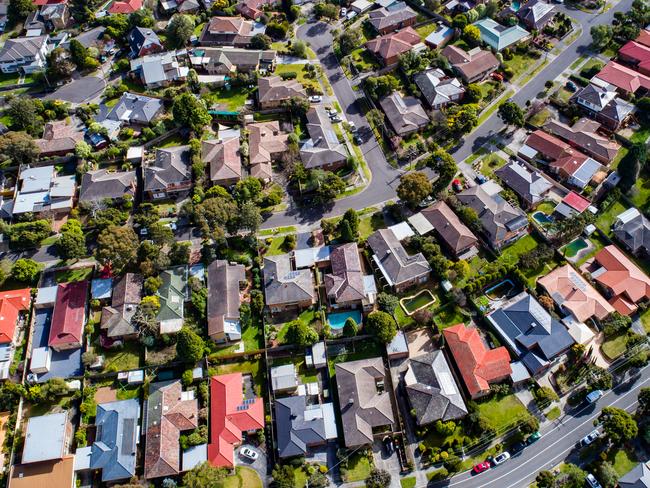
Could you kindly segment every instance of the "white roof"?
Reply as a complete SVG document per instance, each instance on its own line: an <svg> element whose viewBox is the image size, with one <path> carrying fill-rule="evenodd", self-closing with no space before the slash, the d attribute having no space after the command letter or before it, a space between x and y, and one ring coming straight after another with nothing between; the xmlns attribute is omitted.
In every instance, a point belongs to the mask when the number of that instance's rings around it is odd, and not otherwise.
<svg viewBox="0 0 650 488"><path fill-rule="evenodd" d="M56 300L57 292L58 288L57 284L52 286L38 288L37 297L36 295L35 305L45 305L54 304Z"/></svg>
<svg viewBox="0 0 650 488"><path fill-rule="evenodd" d="M519 150L519 154L526 157L530 159L533 159L538 153L538 151L524 144Z"/></svg>
<svg viewBox="0 0 650 488"><path fill-rule="evenodd" d="M68 421L66 412L58 413L28 418L22 460L23 463L30 463L49 460L61 459L64 454L67 434L67 427Z"/></svg>
<svg viewBox="0 0 650 488"><path fill-rule="evenodd" d="M336 424L336 417L334 411L333 403L325 403L321 405L323 414L324 425L325 429L325 434L327 439L336 439L338 435Z"/></svg>
<svg viewBox="0 0 650 488"><path fill-rule="evenodd" d="M20 179L22 182L21 193L41 192L50 189L51 182L54 177L54 166L45 166L43 167L39 167L27 168L21 171L20 175Z"/></svg>
<svg viewBox="0 0 650 488"><path fill-rule="evenodd" d="M330 256L330 246L322 246L320 247L296 250L294 252L295 265L297 269L313 267L316 262L321 262L328 261Z"/></svg>
<svg viewBox="0 0 650 488"><path fill-rule="evenodd" d="M569 333L577 343L583 344L587 344L594 338L595 334L587 325L583 323L578 321L572 314L562 319L562 321L567 328Z"/></svg>
<svg viewBox="0 0 650 488"><path fill-rule="evenodd" d="M370 2L366 0L356 0L349 6L353 9L360 12L364 12L372 7L373 3Z"/></svg>
<svg viewBox="0 0 650 488"><path fill-rule="evenodd" d="M404 333L400 330L398 330L396 335L386 347L387 352L389 359L392 355L399 354L408 353L408 345Z"/></svg>
<svg viewBox="0 0 650 488"><path fill-rule="evenodd" d="M41 372L44 370L49 370L51 358L50 351L48 347L33 348L30 365L30 372Z"/></svg>
<svg viewBox="0 0 650 488"><path fill-rule="evenodd" d="M202 444L200 445L192 446L182 453L182 471L188 471L200 464L207 461L207 444Z"/></svg>
<svg viewBox="0 0 650 488"><path fill-rule="evenodd" d="M408 218L409 223L415 230L419 235L424 235L433 230L434 228L427 218L420 212L419 212Z"/></svg>
<svg viewBox="0 0 650 488"><path fill-rule="evenodd" d="M641 214L639 210L635 207L626 210L617 216L617 219L621 221L624 224L629 222L634 219L639 217Z"/></svg>
<svg viewBox="0 0 650 488"><path fill-rule="evenodd" d="M81 471L90 469L90 462L91 458L92 446L85 447L76 449L74 460L74 471Z"/></svg>
<svg viewBox="0 0 650 488"><path fill-rule="evenodd" d="M493 180L489 180L480 185L480 186L488 195L492 197L500 193L503 189L500 185Z"/></svg>
<svg viewBox="0 0 650 488"><path fill-rule="evenodd" d="M144 155L144 147L142 146L134 146L128 148L126 156L127 159L138 159L143 157Z"/></svg>
<svg viewBox="0 0 650 488"><path fill-rule="evenodd" d="M600 170L601 166L598 162L591 158L587 158L583 164L578 168L572 176L581 185L586 186L592 178L595 173Z"/></svg>
<svg viewBox="0 0 650 488"><path fill-rule="evenodd" d="M321 341L316 343L312 346L312 353L313 363L315 367L325 366L326 364L325 343Z"/></svg>
<svg viewBox="0 0 650 488"><path fill-rule="evenodd" d="M407 222L402 222L389 227L389 228L400 242L408 237L413 237L415 234Z"/></svg>
<svg viewBox="0 0 650 488"><path fill-rule="evenodd" d="M510 376L513 383L517 383L529 379L530 375L525 365L521 361L517 361L510 364L512 372Z"/></svg>

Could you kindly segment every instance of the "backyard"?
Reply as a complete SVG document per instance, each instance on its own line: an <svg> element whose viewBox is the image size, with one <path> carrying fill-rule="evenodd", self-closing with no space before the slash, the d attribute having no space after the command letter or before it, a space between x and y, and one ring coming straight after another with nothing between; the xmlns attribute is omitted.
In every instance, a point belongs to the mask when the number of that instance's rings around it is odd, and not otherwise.
<svg viewBox="0 0 650 488"><path fill-rule="evenodd" d="M301 322L307 325L311 325L317 317L316 315L317 311L311 308L309 308L301 312L297 319ZM279 344L286 344L286 334L288 330L291 321L280 324L276 325L279 330L276 338Z"/></svg>
<svg viewBox="0 0 650 488"><path fill-rule="evenodd" d="M264 374L261 365L261 360L250 360L246 361L241 361L234 363L225 363L214 365L214 373L210 372L210 375L217 374L217 375L228 374L238 372L251 374L253 378L254 387L256 395L261 396L262 394L262 389L264 382Z"/></svg>
<svg viewBox="0 0 650 488"><path fill-rule="evenodd" d="M348 467L343 476L344 481L347 483L366 480L368 477L372 468L372 464L368 456L364 455L363 453L357 452L348 458Z"/></svg>
<svg viewBox="0 0 650 488"><path fill-rule="evenodd" d="M617 200L611 205L607 209L599 211L598 217L596 221L596 226L609 236L611 235L611 226L618 215L627 209L626 205L620 200Z"/></svg>
<svg viewBox="0 0 650 488"><path fill-rule="evenodd" d="M345 346L342 350L337 348L336 353L331 353L329 348L327 353L330 377L335 378L335 365L342 362L346 362L382 356L385 350L383 346L380 346L375 340L366 340L364 341L355 341Z"/></svg>
<svg viewBox="0 0 650 488"><path fill-rule="evenodd" d="M262 488L262 483L260 477L254 469L243 466L237 466L236 469L235 474L227 477L217 484L217 488Z"/></svg>
<svg viewBox="0 0 650 488"><path fill-rule="evenodd" d="M238 341L233 344L217 349L213 354L214 357L218 357L234 353L238 351L242 343L243 345L243 351L253 351L258 350L264 347L263 340L262 326L259 324L257 320L253 319L250 325L242 328L241 341Z"/></svg>
<svg viewBox="0 0 650 488"><path fill-rule="evenodd" d="M136 369L140 367L140 356L141 348L139 342L135 341L125 341L123 346L110 349L102 349L97 352L104 356L103 372L111 372L126 371Z"/></svg>
<svg viewBox="0 0 650 488"><path fill-rule="evenodd" d="M246 87L230 87L230 89L224 87L204 95L203 98L208 102L209 108L237 112L243 108L247 99L251 96L255 89L251 89Z"/></svg>
<svg viewBox="0 0 650 488"><path fill-rule="evenodd" d="M467 319L458 306L454 304L450 303L437 310L433 318L434 322L439 329L444 329L460 323L464 323Z"/></svg>
<svg viewBox="0 0 650 488"><path fill-rule="evenodd" d="M61 283L76 282L90 279L92 275L94 267L90 266L91 267L78 268L69 270L61 271L56 272L55 279L57 283Z"/></svg>

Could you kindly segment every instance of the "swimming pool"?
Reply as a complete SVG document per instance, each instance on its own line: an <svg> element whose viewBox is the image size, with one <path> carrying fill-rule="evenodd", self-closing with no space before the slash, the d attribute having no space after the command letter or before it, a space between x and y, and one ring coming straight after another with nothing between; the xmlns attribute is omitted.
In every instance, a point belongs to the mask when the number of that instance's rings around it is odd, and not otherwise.
<svg viewBox="0 0 650 488"><path fill-rule="evenodd" d="M521 6L521 2L517 1L513 1L510 7L510 10L514 12L518 12L519 11Z"/></svg>
<svg viewBox="0 0 650 488"><path fill-rule="evenodd" d="M540 224L545 225L553 222L553 220L550 216L545 213L541 211L540 211L533 213L532 218Z"/></svg>
<svg viewBox="0 0 650 488"><path fill-rule="evenodd" d="M505 279L497 284L485 290L485 294L489 299L494 300L500 299L507 298L512 291L514 290L515 286L511 279Z"/></svg>
<svg viewBox="0 0 650 488"><path fill-rule="evenodd" d="M351 317L357 325L360 325L362 321L362 317L361 312L357 310L352 310L354 311L349 311L332 313L328 314L327 320L329 324L332 329L342 329L344 326L347 319Z"/></svg>
<svg viewBox="0 0 650 488"><path fill-rule="evenodd" d="M588 247L588 243L582 238L578 238L566 245L564 249L564 253L566 257L573 257L577 255L579 251Z"/></svg>
<svg viewBox="0 0 650 488"><path fill-rule="evenodd" d="M410 297L403 298L399 301L402 307L409 316L418 310L427 306L435 302L436 300L435 296L428 289L424 289L415 295Z"/></svg>

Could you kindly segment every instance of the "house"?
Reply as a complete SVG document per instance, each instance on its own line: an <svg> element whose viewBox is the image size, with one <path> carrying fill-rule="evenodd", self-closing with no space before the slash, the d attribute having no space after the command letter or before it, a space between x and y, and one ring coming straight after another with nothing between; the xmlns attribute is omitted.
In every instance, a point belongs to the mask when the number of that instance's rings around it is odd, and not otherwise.
<svg viewBox="0 0 650 488"><path fill-rule="evenodd" d="M356 0L350 4L350 10L354 12L359 15L369 10L373 7L374 3L367 0Z"/></svg>
<svg viewBox="0 0 650 488"><path fill-rule="evenodd" d="M461 99L465 93L465 89L460 81L456 78L448 77L440 68L435 68L419 73L414 76L414 81L420 91L428 106L433 109L439 109L446 106L450 103L455 102Z"/></svg>
<svg viewBox="0 0 650 488"><path fill-rule="evenodd" d="M249 163L251 176L259 178L267 182L271 180L272 176L272 162L279 160L288 151L288 134L280 130L279 121L268 121L249 124L245 127L249 130Z"/></svg>
<svg viewBox="0 0 650 488"><path fill-rule="evenodd" d="M161 9L167 14L171 14L172 12L185 13L194 13L198 11L201 7L201 3L197 0L161 0L160 5ZM210 9L210 5L204 1L203 2L209 12Z"/></svg>
<svg viewBox="0 0 650 488"><path fill-rule="evenodd" d="M475 211L481 223L484 232L488 238L490 245L497 250L515 241L527 233L528 223L526 215L521 209L513 206L498 194L491 195L481 184L464 190L456 195L460 203L471 208Z"/></svg>
<svg viewBox="0 0 650 488"><path fill-rule="evenodd" d="M115 139L120 129L124 125L131 125L137 127L147 126L152 123L157 116L163 112L163 103L160 99L128 92L123 94L114 106L109 107L104 104L100 105L100 111L95 120L108 130L111 139Z"/></svg>
<svg viewBox="0 0 650 488"><path fill-rule="evenodd" d="M398 91L393 91L391 94L381 99L379 103L386 116L388 121L397 135L403 137L416 132L427 126L430 121L428 116L418 99L410 96L403 97Z"/></svg>
<svg viewBox="0 0 650 488"><path fill-rule="evenodd" d="M297 390L299 383L297 371L295 365L292 363L270 367L271 387L274 394L292 394Z"/></svg>
<svg viewBox="0 0 650 488"><path fill-rule="evenodd" d="M245 389L242 393L243 377L242 373L233 373L211 377L210 385L210 441L208 445L208 460L213 466L234 468L234 448L242 442L244 433L251 433L264 428L265 422L263 400L253 395L250 389Z"/></svg>
<svg viewBox="0 0 650 488"><path fill-rule="evenodd" d="M60 487L63 488L73 488L76 486L75 481L75 455L66 455L62 459L30 464L14 464L11 466L8 478L8 488Z"/></svg>
<svg viewBox="0 0 650 488"><path fill-rule="evenodd" d="M151 54L131 60L131 70L140 80L146 88L151 89L165 87L177 81L185 81L189 72L189 68L185 66L181 66L175 52L166 52L164 53Z"/></svg>
<svg viewBox="0 0 650 488"><path fill-rule="evenodd" d="M629 118L636 109L634 105L618 97L615 87L608 83L591 83L580 90L575 97L576 103L587 112L589 116L593 118L609 130L616 131L627 122Z"/></svg>
<svg viewBox="0 0 650 488"><path fill-rule="evenodd" d="M439 200L417 214L409 218L409 222L420 235L424 235L432 231L435 233L437 240L443 244L454 256L458 257L466 253L477 246L478 240L469 228L462 222L448 205L443 200Z"/></svg>
<svg viewBox="0 0 650 488"><path fill-rule="evenodd" d="M0 292L0 380L9 378L10 374L10 368L14 358L15 350L19 345L18 341L20 332L25 319L26 319L31 307L31 289L17 289Z"/></svg>
<svg viewBox="0 0 650 488"><path fill-rule="evenodd" d="M555 269L545 276L539 278L537 282L548 294L565 314L571 314L580 322L585 322L591 318L602 320L615 310L597 290L579 274L569 263Z"/></svg>
<svg viewBox="0 0 650 488"><path fill-rule="evenodd" d="M344 144L340 142L328 115L322 105L312 107L306 112L307 128L310 138L301 145L300 150L300 157L305 168L310 169L316 168L333 171L343 166L347 163L348 153Z"/></svg>
<svg viewBox="0 0 650 488"><path fill-rule="evenodd" d="M408 400L418 426L428 425L438 420L445 422L451 420L456 420L465 416L468 411L445 356L442 350L436 350L423 355L411 358L403 380Z"/></svg>
<svg viewBox="0 0 650 488"><path fill-rule="evenodd" d="M591 203L590 201L573 191L572 191L567 194L555 208L554 212L559 214L566 218L569 218L576 215L580 215L590 207Z"/></svg>
<svg viewBox="0 0 650 488"><path fill-rule="evenodd" d="M109 339L136 339L138 334L138 329L131 323L131 319L135 313L143 295L142 289L144 280L142 275L131 273L126 273L115 281L113 289L111 305L102 307L101 322L101 328Z"/></svg>
<svg viewBox="0 0 650 488"><path fill-rule="evenodd" d="M308 403L306 394L276 399L274 404L277 438L278 454L280 458L287 458L297 456L310 456L313 448L327 445L328 440L336 439L338 435L333 405L331 402L314 404Z"/></svg>
<svg viewBox="0 0 650 488"><path fill-rule="evenodd" d="M615 61L611 61L601 69L601 71L592 78L592 83L594 79L611 84L624 94L635 94L637 91L646 92L650 89L650 76L645 75Z"/></svg>
<svg viewBox="0 0 650 488"><path fill-rule="evenodd" d="M253 36L253 22L239 17L212 17L203 30L200 37L199 42L202 46L230 46L244 48L249 45Z"/></svg>
<svg viewBox="0 0 650 488"><path fill-rule="evenodd" d="M628 250L638 257L643 258L650 256L650 222L637 208L633 207L618 215L611 228L614 235Z"/></svg>
<svg viewBox="0 0 650 488"><path fill-rule="evenodd" d="M548 23L552 20L555 15L555 6L542 0L531 0L521 5L516 14L519 20L530 30L536 30L541 32Z"/></svg>
<svg viewBox="0 0 650 488"><path fill-rule="evenodd" d="M143 5L143 0L114 0L108 10L109 14L124 14L128 15L137 11L141 9Z"/></svg>
<svg viewBox="0 0 650 488"><path fill-rule="evenodd" d="M374 282L372 275L364 276L357 244L353 242L340 245L333 248L330 253L331 273L325 274L324 281L326 293L329 305L333 308L356 308L360 306L364 309L372 308L374 301L374 293L368 290L366 283L369 279Z"/></svg>
<svg viewBox="0 0 650 488"><path fill-rule="evenodd" d="M266 302L272 313L293 309L303 309L312 306L316 301L316 294L311 270L305 269L296 270L292 269L291 258L289 254L271 256L264 256L263 276Z"/></svg>
<svg viewBox="0 0 650 488"><path fill-rule="evenodd" d="M148 55L163 52L165 49L157 34L150 28L134 27L127 36L127 40L133 57L138 58Z"/></svg>
<svg viewBox="0 0 650 488"><path fill-rule="evenodd" d="M627 42L626 44L619 49L617 57L619 61L629 65L637 71L645 75L650 76L650 47L636 42L632 40Z"/></svg>
<svg viewBox="0 0 650 488"><path fill-rule="evenodd" d="M383 65L387 67L395 65L398 61L401 55L412 50L419 51L424 48L419 35L413 28L408 27L397 32L392 33L380 36L367 42L365 46Z"/></svg>
<svg viewBox="0 0 650 488"><path fill-rule="evenodd" d="M546 370L556 358L565 353L575 342L563 324L552 316L544 309L534 297L525 292L521 293L503 303L500 308L487 315L487 319L492 325L500 338L528 369L532 375L536 375Z"/></svg>
<svg viewBox="0 0 650 488"><path fill-rule="evenodd" d="M250 19L255 20L259 18L263 15L265 7L274 5L278 2L275 0L243 0L236 5L236 10L242 15Z"/></svg>
<svg viewBox="0 0 650 488"><path fill-rule="evenodd" d="M488 50L482 50L478 47L467 52L457 46L449 45L442 50L442 55L446 57L453 68L463 80L467 84L478 82L484 79L499 68L500 64L497 58Z"/></svg>
<svg viewBox="0 0 650 488"><path fill-rule="evenodd" d="M246 282L245 266L238 264L231 264L224 260L214 260L208 267L208 291L207 308L208 336L217 343L241 340L241 329L239 308L241 303L240 292L241 285Z"/></svg>
<svg viewBox="0 0 650 488"><path fill-rule="evenodd" d="M372 444L374 440L374 431L381 429L385 434L393 430L395 423L395 417L392 406L391 397L391 380L381 357L346 362L335 364L336 382L340 407L340 413L345 447L352 448Z"/></svg>
<svg viewBox="0 0 650 488"><path fill-rule="evenodd" d="M34 141L40 152L40 157L60 156L64 156L75 151L76 144L84 139L84 133L80 130L78 126L72 124L65 120L46 122L42 138Z"/></svg>
<svg viewBox="0 0 650 488"><path fill-rule="evenodd" d="M368 23L381 35L387 34L395 31L401 29L414 25L417 19L417 13L409 7L403 2L397 2L385 8L383 7L377 10L371 11L368 16Z"/></svg>
<svg viewBox="0 0 650 488"><path fill-rule="evenodd" d="M541 130L534 130L528 137L519 152L519 156L530 161L534 161L540 158L546 162L550 162L555 161L571 153L572 149L569 144L550 134Z"/></svg>
<svg viewBox="0 0 650 488"><path fill-rule="evenodd" d="M432 32L426 37L424 41L426 45L433 49L438 49L443 47L453 38L454 34L454 29L446 25L441 22L439 22Z"/></svg>
<svg viewBox="0 0 650 488"><path fill-rule="evenodd" d="M303 86L296 80L283 80L278 76L272 76L268 77L260 77L258 80L258 103L261 109L270 109L282 107L283 103L289 101L292 97L307 98L307 93Z"/></svg>
<svg viewBox="0 0 650 488"><path fill-rule="evenodd" d="M144 417L143 432L145 439L144 476L147 480L178 475L181 471L181 452L180 437L182 433L197 428L199 422L198 401L194 395L194 390L184 391L180 380L172 380L150 384L148 396L144 408L146 413Z"/></svg>
<svg viewBox="0 0 650 488"><path fill-rule="evenodd" d="M637 310L637 303L650 299L650 278L618 248L614 245L609 245L600 250L594 257L589 259L580 269L584 272L589 273L594 281L603 289L608 300L615 310L624 315L630 315Z"/></svg>
<svg viewBox="0 0 650 488"><path fill-rule="evenodd" d="M530 33L518 25L515 25L507 27L500 24L488 17L486 17L472 24L479 29L481 36L481 40L491 48L497 51L500 51L506 48L514 45L530 37Z"/></svg>
<svg viewBox="0 0 650 488"><path fill-rule="evenodd" d="M33 167L25 166L20 168L18 177L19 183L15 195L11 212L15 216L27 213L41 214L43 212L51 212L57 214L66 214L72 209L76 190L75 175L68 176L58 175L54 166Z"/></svg>
<svg viewBox="0 0 650 488"><path fill-rule="evenodd" d="M631 470L618 480L618 488L650 488L650 460L644 463L642 462L638 464Z"/></svg>
<svg viewBox="0 0 650 488"><path fill-rule="evenodd" d="M154 200L173 197L181 192L189 190L192 184L191 164L190 157L189 146L178 146L161 149L157 149L153 161L143 167L144 192L145 198Z"/></svg>
<svg viewBox="0 0 650 488"><path fill-rule="evenodd" d="M48 46L49 36L45 36L12 38L6 40L4 45L0 49L0 69L4 73L12 73L21 72L28 74L43 71L46 66L47 56L49 51Z"/></svg>
<svg viewBox="0 0 650 488"><path fill-rule="evenodd" d="M491 350L483 341L477 329L473 327L466 327L461 323L443 330L443 336L447 347L460 373L470 398L475 399L490 393L490 384L504 381L511 375L510 356L507 349L502 346Z"/></svg>
<svg viewBox="0 0 650 488"><path fill-rule="evenodd" d="M70 11L67 3L61 3L57 4L45 5L40 8L37 16L45 25L48 31L54 31L64 29L66 28L71 18Z"/></svg>
<svg viewBox="0 0 650 488"><path fill-rule="evenodd" d="M98 404L95 423L96 431L94 443L90 446L82 449L90 452L90 459L89 468L93 470L101 470L101 479L105 484L129 479L135 474L137 453L137 446L139 442L139 435L140 405L138 399L129 399ZM76 456L81 456L86 453L77 448Z"/></svg>
<svg viewBox="0 0 650 488"><path fill-rule="evenodd" d="M56 351L66 350L79 348L82 346L84 331L86 311L86 305L89 288L88 281L81 281L77 282L63 283L58 284L56 299L52 316L48 342L48 346Z"/></svg>
<svg viewBox="0 0 650 488"><path fill-rule="evenodd" d="M263 70L266 71L273 71L276 60L276 52L273 50L259 50L243 49L231 47L221 47L219 48L204 48L193 52L190 58L193 66L206 72L210 75L231 75L235 73L250 73Z"/></svg>
<svg viewBox="0 0 650 488"><path fill-rule="evenodd" d="M239 137L234 136L223 139L217 139L202 141L201 146L201 160L208 165L210 180L213 185L232 186L241 179L242 173L242 168Z"/></svg>
<svg viewBox="0 0 650 488"><path fill-rule="evenodd" d="M135 194L137 179L135 170L129 171L110 171L107 169L101 169L86 172L82 175L79 196L79 203L101 202L107 199L112 200L122 199L128 195L132 198Z"/></svg>
<svg viewBox="0 0 650 488"><path fill-rule="evenodd" d="M615 158L620 148L618 143L598 133L600 126L598 122L582 117L572 127L557 120L551 120L544 126L548 131L565 140L571 145L581 150L585 153L601 163L607 165Z"/></svg>
<svg viewBox="0 0 650 488"><path fill-rule="evenodd" d="M387 285L391 287L396 293L400 293L412 286L426 282L429 278L431 269L428 263L422 254L409 255L391 229L379 229L368 237L367 243L373 253L372 260L380 271Z"/></svg>
<svg viewBox="0 0 650 488"><path fill-rule="evenodd" d="M553 184L545 177L537 171L532 171L523 164L516 161L511 162L496 170L495 175L502 182L513 190L520 198L526 208L532 208L543 201L549 191L553 188Z"/></svg>
<svg viewBox="0 0 650 488"><path fill-rule="evenodd" d="M63 412L31 417L27 419L27 425L25 431L25 438L22 453L22 464L39 463L45 461L62 460L69 451L73 430L67 411Z"/></svg>
<svg viewBox="0 0 650 488"><path fill-rule="evenodd" d="M176 333L182 328L184 317L184 307L186 283L186 267L180 266L162 271L159 276L162 280L162 284L156 294L160 302L160 308L157 315L157 320L160 325L160 334Z"/></svg>

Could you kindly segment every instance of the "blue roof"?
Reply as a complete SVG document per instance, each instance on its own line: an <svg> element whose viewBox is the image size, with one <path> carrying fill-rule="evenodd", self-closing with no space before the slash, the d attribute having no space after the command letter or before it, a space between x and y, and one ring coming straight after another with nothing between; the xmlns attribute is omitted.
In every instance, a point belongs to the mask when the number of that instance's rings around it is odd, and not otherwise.
<svg viewBox="0 0 650 488"><path fill-rule="evenodd" d="M46 373L37 375L37 383L43 383L51 378L58 377L66 379L72 377L83 376L83 369L81 357L82 353L82 348L77 348L58 352L50 348L51 359L50 370ZM34 321L33 344L32 350L41 347L48 347L48 339L53 309L36 309Z"/></svg>
<svg viewBox="0 0 650 488"><path fill-rule="evenodd" d="M503 49L516 43L529 36L529 32L517 25L507 27L500 24L490 18L484 18L472 24L479 28L481 35L481 40L497 51L501 51Z"/></svg>
<svg viewBox="0 0 650 488"><path fill-rule="evenodd" d="M93 279L91 283L91 297L94 299L107 299L111 297L112 293L112 278L107 278L105 279Z"/></svg>

